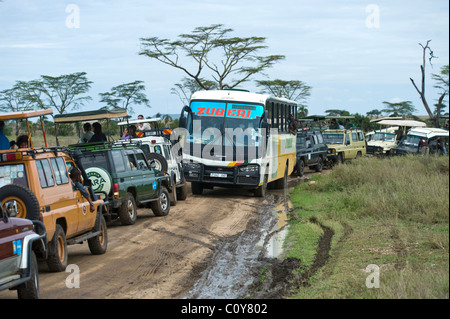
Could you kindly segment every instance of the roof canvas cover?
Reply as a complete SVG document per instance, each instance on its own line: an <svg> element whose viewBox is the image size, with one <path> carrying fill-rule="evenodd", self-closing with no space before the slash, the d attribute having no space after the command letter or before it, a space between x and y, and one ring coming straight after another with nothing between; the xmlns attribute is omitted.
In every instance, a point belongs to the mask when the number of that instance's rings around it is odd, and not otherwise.
<svg viewBox="0 0 450 319"><path fill-rule="evenodd" d="M109 110L103 109L92 111L79 112L66 114L60 114L54 115L54 119L55 123L66 123L84 121L97 120L118 118L127 117L127 113L126 109L122 108L117 108L119 109Z"/></svg>

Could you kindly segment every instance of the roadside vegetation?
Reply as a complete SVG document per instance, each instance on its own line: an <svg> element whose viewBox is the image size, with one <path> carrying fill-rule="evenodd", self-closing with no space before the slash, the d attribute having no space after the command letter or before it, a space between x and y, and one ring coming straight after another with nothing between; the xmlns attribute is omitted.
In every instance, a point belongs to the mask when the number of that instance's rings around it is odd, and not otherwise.
<svg viewBox="0 0 450 319"><path fill-rule="evenodd" d="M361 158L348 165L341 165L334 168L332 173L327 175L317 175L307 183L298 186L291 192L291 200L295 208L290 217L290 229L286 244L286 257L300 258L303 266L298 271L298 281L289 294L289 298L381 298L385 299L408 298L449 298L449 157L419 156L385 158ZM376 265L379 270L379 288L367 288L366 281L373 287L375 283L373 268L365 269L370 265ZM322 245L328 232L328 245Z"/></svg>

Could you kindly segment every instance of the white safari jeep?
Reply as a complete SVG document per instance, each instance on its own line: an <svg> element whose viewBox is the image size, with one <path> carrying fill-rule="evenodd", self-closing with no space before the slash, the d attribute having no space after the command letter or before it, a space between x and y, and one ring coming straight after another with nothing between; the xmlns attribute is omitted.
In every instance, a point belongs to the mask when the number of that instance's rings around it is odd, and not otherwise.
<svg viewBox="0 0 450 319"><path fill-rule="evenodd" d="M176 191L172 191L171 205L175 207L177 200L185 200L187 196L187 185L185 181L181 163L177 159L177 154L174 154L172 142L171 144L170 139L171 129L161 129L157 127L157 123L161 120L158 118L153 119L135 120L120 122L117 124L120 126L127 126L135 125L139 123L151 123L152 129L139 132L137 132L138 137L130 139L117 141L116 143L125 143L129 142L138 144L146 156L148 163L149 164L153 163L155 169L165 172L171 177L171 187L176 188Z"/></svg>

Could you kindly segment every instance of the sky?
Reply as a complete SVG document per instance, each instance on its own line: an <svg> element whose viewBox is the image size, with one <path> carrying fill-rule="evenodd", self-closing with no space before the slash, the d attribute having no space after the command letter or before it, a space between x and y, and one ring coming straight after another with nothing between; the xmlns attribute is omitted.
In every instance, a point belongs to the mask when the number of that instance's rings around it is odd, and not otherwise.
<svg viewBox="0 0 450 319"><path fill-rule="evenodd" d="M419 83L421 77L422 49L418 43L425 44L429 39L433 53L437 58L427 65L426 94L429 104L435 104L440 93L435 87L430 73L439 73L442 66L449 64L449 4L447 0L390 0L350 0L346 1L326 0L226 0L128 0L124 1L68 0L0 0L0 90L9 89L19 80L28 81L37 79L42 75L55 76L85 71L89 80L93 82L88 94L92 99L77 111L94 110L104 106L100 101L99 93L110 91L114 86L139 80L144 82L151 108L133 105L134 115L154 116L158 112L164 114L179 114L183 105L178 96L171 94L171 90L185 75L182 71L138 54L141 48L140 38L155 37L174 40L181 34L189 33L197 27L221 24L234 30L232 35L243 37L257 36L266 38L267 49L259 51L261 55L285 55L284 59L240 87L255 92L260 90L255 84L255 80L277 79L302 81L313 88L307 102L309 114L324 114L327 109L343 109L353 113L365 114L374 109L384 109L383 102L411 101L418 115L427 114L409 78ZM186 59L186 65L192 66Z"/></svg>

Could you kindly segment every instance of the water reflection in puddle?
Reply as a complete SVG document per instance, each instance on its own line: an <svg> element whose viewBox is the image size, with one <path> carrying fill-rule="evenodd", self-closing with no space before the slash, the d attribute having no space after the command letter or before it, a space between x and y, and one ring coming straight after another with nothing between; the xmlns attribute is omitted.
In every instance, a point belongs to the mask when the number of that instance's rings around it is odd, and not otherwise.
<svg viewBox="0 0 450 319"><path fill-rule="evenodd" d="M276 207L276 211L272 214L275 221L275 225L272 228L269 233L268 238L265 249L265 257L270 258L277 258L281 256L283 252L283 246L286 236L288 232L288 218L287 213L290 207L291 209L293 204L289 201L279 203Z"/></svg>

